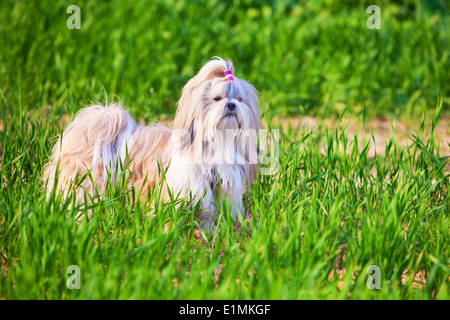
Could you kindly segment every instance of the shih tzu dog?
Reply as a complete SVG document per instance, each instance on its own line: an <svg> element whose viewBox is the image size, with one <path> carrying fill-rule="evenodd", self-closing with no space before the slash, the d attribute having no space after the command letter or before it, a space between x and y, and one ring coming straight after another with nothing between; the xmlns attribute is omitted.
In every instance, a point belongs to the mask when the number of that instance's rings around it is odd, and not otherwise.
<svg viewBox="0 0 450 320"><path fill-rule="evenodd" d="M49 197L53 189L60 191L67 197L71 184L75 191L77 204L84 203L87 194L91 196L104 191L109 178L112 185L127 161L128 183L129 189L133 184L143 199L154 190L156 184L163 182L162 190L165 200L169 199L168 192L176 196L189 197L192 202L199 205L200 211L196 214L205 228L213 227L217 221L216 215L219 205L218 201L227 203L231 208L233 219L244 212L242 200L244 192L255 179L258 166L257 141L257 133L260 125L259 102L255 88L247 82L234 76L233 63L216 57L203 66L196 76L183 87L172 129L159 124L138 125L120 105L101 106L95 105L82 109L68 126L53 148L49 163L44 168L44 179ZM91 176L76 185L72 185L76 178L87 174Z"/></svg>

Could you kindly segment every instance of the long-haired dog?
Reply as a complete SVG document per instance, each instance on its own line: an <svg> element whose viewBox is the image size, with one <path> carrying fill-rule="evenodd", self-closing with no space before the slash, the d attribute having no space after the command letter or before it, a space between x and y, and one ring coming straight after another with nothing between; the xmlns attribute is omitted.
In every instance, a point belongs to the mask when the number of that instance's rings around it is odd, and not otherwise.
<svg viewBox="0 0 450 320"><path fill-rule="evenodd" d="M82 109L68 126L53 148L49 163L45 165L43 178L47 188L47 197L53 190L62 191L66 197L75 177L89 173L91 177L74 186L77 204L83 203L87 192L91 196L97 192L102 193L105 189L109 178L112 184L128 160L129 188L133 184L144 199L162 179L164 174L167 201L167 187L173 195L191 198L196 205L200 201L200 211L197 216L206 228L213 226L217 219L218 200L230 204L234 220L238 213L243 213L243 193L255 179L258 162L256 135L260 125L259 102L255 88L247 82L235 77L233 63L216 57L204 65L195 77L188 82L183 89L172 128L168 128L160 124L138 125L120 105L101 106L95 105Z"/></svg>

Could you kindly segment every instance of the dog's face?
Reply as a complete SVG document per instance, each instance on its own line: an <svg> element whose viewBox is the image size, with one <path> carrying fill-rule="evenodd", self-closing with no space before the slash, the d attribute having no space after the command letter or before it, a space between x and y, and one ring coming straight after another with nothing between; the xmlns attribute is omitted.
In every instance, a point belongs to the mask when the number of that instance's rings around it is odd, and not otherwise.
<svg viewBox="0 0 450 320"><path fill-rule="evenodd" d="M174 129L179 129L188 130L194 139L194 126L201 127L203 133L218 130L223 131L230 130L258 130L260 121L259 108L259 101L254 87L247 82L234 76L225 75L225 72L234 73L234 69L231 61L217 60L212 60L205 65L196 76L189 81L183 89L183 93L178 105L177 114L174 123Z"/></svg>
<svg viewBox="0 0 450 320"><path fill-rule="evenodd" d="M202 98L202 108L198 110L199 114L193 115L205 122L205 126L209 129L225 130L230 129L256 129L259 121L258 102L254 88L245 81L235 78L232 80L225 80L222 78L214 78L201 87L203 89Z"/></svg>

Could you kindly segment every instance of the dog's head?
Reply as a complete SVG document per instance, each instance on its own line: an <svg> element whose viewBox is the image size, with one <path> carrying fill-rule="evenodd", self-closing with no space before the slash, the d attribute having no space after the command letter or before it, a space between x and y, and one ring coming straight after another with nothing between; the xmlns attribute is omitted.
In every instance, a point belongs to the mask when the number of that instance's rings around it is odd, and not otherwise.
<svg viewBox="0 0 450 320"><path fill-rule="evenodd" d="M220 58L215 58L203 66L196 76L191 79L184 87L181 98L178 103L177 113L174 123L174 129L193 130L193 126L200 123L202 128L207 130L248 129L258 130L260 121L259 108L259 101L255 89L252 85L245 81L236 77L234 67L231 61L226 61Z"/></svg>

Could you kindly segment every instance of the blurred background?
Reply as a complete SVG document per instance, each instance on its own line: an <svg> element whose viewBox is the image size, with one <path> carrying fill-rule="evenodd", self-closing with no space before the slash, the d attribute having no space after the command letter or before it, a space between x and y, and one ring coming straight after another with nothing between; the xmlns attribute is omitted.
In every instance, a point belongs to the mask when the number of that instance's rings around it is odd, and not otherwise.
<svg viewBox="0 0 450 320"><path fill-rule="evenodd" d="M347 107L347 115L359 116L365 109L368 116L414 119L435 108L441 97L443 117L450 113L450 2L442 0L353 1L349 0L282 1L189 1L185 0L149 1L114 0L110 1L27 1L1 0L0 8L0 88L11 109L19 108L38 112L47 117L61 117L72 104L78 109L94 101L119 100L137 117L147 121L173 117L182 87L204 63L214 56L233 59L237 76L249 80L259 90L262 107L267 117L298 117L307 116L323 118L336 117ZM81 30L69 30L65 24L70 15L65 12L72 3L81 8ZM366 25L368 17L367 6L378 5L381 11L381 29L368 29ZM6 105L2 102L0 116L6 117Z"/></svg>

